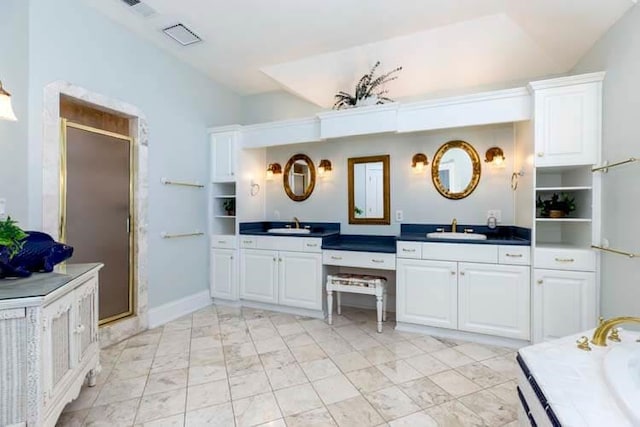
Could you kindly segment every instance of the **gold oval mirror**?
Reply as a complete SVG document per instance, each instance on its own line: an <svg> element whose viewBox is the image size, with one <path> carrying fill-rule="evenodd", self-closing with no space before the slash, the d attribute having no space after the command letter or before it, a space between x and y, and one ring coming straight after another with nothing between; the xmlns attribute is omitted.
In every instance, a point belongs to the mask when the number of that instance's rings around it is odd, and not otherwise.
<svg viewBox="0 0 640 427"><path fill-rule="evenodd" d="M467 197L474 191L478 184L481 173L480 159L478 153L471 145L464 141L457 140L447 142L439 148L434 157L432 167L432 178L434 185L439 193L445 197L451 199L461 199Z"/></svg>
<svg viewBox="0 0 640 427"><path fill-rule="evenodd" d="M314 165L311 159L307 156L303 154L295 154L290 158L285 167L283 175L283 183L285 191L289 198L295 201L302 201L307 199L312 193L315 186L315 178L316 174Z"/></svg>

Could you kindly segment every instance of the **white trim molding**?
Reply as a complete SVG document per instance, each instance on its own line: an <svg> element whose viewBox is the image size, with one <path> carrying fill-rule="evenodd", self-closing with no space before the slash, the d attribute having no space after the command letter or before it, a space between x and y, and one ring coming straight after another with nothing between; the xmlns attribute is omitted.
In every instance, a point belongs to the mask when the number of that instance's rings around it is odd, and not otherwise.
<svg viewBox="0 0 640 427"><path fill-rule="evenodd" d="M43 231L58 239L59 235L60 205L60 149L61 145L60 116L60 99L62 95L77 99L103 110L126 116L130 119L130 134L135 140L134 148L137 173L135 177L134 192L135 205L134 210L136 223L134 246L135 279L134 284L134 315L116 322L105 325L100 328L100 346L106 347L136 334L148 328L148 213L148 126L145 116L139 108L129 104L63 81L55 81L44 87L43 150L43 199L42 219Z"/></svg>
<svg viewBox="0 0 640 427"><path fill-rule="evenodd" d="M180 299L162 305L154 308L150 309L148 314L149 320L149 327L153 328L157 327L208 306L212 304L212 301L209 290L204 290Z"/></svg>

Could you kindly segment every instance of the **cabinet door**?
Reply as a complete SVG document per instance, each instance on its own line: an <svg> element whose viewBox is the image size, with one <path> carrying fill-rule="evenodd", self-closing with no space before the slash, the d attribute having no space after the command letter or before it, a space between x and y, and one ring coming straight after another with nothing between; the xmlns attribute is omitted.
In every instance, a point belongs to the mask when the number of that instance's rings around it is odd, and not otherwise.
<svg viewBox="0 0 640 427"><path fill-rule="evenodd" d="M520 266L468 263L460 263L458 267L459 271L458 289L459 301L458 313L459 317L458 325L460 330L519 339L528 340L530 335L530 267Z"/></svg>
<svg viewBox="0 0 640 427"><path fill-rule="evenodd" d="M73 354L76 347L73 342L76 331L76 322L74 314L75 293L71 292L66 295L54 301L43 308L43 330L42 357L44 404L45 408L52 399L59 395L75 374L73 369L77 364L77 355Z"/></svg>
<svg viewBox="0 0 640 427"><path fill-rule="evenodd" d="M211 156L212 178L212 182L227 182L235 180L235 143L237 136L237 132L225 132L223 133L211 134Z"/></svg>
<svg viewBox="0 0 640 427"><path fill-rule="evenodd" d="M322 255L309 253L297 252L287 252L281 251L278 256L279 296L279 304L316 310L322 310Z"/></svg>
<svg viewBox="0 0 640 427"><path fill-rule="evenodd" d="M535 342L547 341L587 330L596 326L595 283L595 273L590 272L563 271L535 269L534 274L533 294L534 302L533 306L534 314L533 320L534 324L533 337Z"/></svg>
<svg viewBox="0 0 640 427"><path fill-rule="evenodd" d="M240 288L240 298L253 301L272 303L276 304L278 299L277 286L277 257L278 253L274 251L245 249L241 251Z"/></svg>
<svg viewBox="0 0 640 427"><path fill-rule="evenodd" d="M211 265L210 284L211 296L216 298L233 299L237 299L236 272L236 268L235 251L227 249L213 249L211 252Z"/></svg>
<svg viewBox="0 0 640 427"><path fill-rule="evenodd" d="M536 166L587 165L597 163L601 134L601 82L544 89L535 92L535 136Z"/></svg>
<svg viewBox="0 0 640 427"><path fill-rule="evenodd" d="M397 259L397 317L398 321L448 328L457 328L457 262Z"/></svg>
<svg viewBox="0 0 640 427"><path fill-rule="evenodd" d="M83 362L87 357L97 353L98 347L98 275L91 278L75 290L75 299L76 315L75 319L76 325L76 338L77 358L79 362Z"/></svg>

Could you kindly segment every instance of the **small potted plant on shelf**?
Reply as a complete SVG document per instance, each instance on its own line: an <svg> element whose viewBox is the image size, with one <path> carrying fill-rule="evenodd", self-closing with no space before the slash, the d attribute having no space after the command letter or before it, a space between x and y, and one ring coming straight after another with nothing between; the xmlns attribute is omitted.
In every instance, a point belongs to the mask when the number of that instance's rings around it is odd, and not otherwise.
<svg viewBox="0 0 640 427"><path fill-rule="evenodd" d="M572 212L576 210L575 198L571 197L567 193L562 193L559 195L554 192L550 199L544 200L539 195L536 204L539 217L558 218L562 218L568 215Z"/></svg>
<svg viewBox="0 0 640 427"><path fill-rule="evenodd" d="M233 199L227 199L229 200L225 200L222 204L222 206L225 211L227 216L234 216L235 214L235 200Z"/></svg>

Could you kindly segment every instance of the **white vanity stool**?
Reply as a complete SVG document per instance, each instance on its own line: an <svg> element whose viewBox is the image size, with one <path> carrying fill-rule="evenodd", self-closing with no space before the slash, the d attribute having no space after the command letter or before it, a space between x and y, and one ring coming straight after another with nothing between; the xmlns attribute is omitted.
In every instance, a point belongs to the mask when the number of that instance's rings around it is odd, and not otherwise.
<svg viewBox="0 0 640 427"><path fill-rule="evenodd" d="M335 291L337 295L337 313L341 315L341 298L340 296L342 292L372 295L376 295L377 321L377 329L378 333L382 333L382 322L386 320L386 303L387 299L386 278L378 276L374 276L353 274L336 274L332 275L328 275L326 284L328 315L328 324L333 324L332 316L333 308L333 292Z"/></svg>

